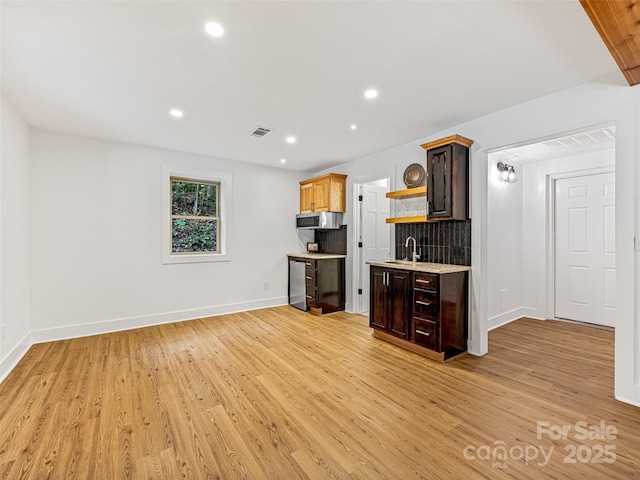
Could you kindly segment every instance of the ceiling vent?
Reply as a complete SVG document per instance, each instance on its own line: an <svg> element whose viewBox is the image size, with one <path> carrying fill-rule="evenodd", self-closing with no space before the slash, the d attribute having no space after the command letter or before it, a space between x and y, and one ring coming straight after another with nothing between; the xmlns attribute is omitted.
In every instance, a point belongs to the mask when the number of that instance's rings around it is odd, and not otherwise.
<svg viewBox="0 0 640 480"><path fill-rule="evenodd" d="M273 130L265 127L257 126L251 131L250 136L259 137L259 138L263 137Z"/></svg>

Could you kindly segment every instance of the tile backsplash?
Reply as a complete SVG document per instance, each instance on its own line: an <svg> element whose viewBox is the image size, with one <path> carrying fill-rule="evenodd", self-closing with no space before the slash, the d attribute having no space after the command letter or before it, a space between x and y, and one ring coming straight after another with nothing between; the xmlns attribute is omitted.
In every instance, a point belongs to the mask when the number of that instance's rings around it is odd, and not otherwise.
<svg viewBox="0 0 640 480"><path fill-rule="evenodd" d="M318 243L319 252L324 253L339 254L346 255L347 251L347 226L345 225L339 229L331 230L315 230L314 241Z"/></svg>
<svg viewBox="0 0 640 480"><path fill-rule="evenodd" d="M409 248L405 247L405 242L409 236L413 236L417 243L417 252L421 253L420 261L427 262L471 266L471 220L444 220L435 222L398 224L395 225L395 246L396 259L410 258L413 246L411 241Z"/></svg>

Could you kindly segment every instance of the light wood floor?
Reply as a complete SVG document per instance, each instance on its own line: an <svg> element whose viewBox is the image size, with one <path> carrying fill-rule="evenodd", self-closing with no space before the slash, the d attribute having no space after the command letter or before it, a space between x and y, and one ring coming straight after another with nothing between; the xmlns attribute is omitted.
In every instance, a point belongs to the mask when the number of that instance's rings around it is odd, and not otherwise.
<svg viewBox="0 0 640 480"><path fill-rule="evenodd" d="M0 478L155 479L301 479L351 478L355 479L596 478L640 478L640 409L613 400L613 333L567 323L522 319L490 333L490 353L482 358L467 356L442 365L373 338L364 317L340 313L316 317L287 306L34 346L0 387ZM617 429L616 439L576 440L575 423L581 421L590 426L611 425ZM566 439L537 438L537 421L573 426ZM565 463L565 459L605 459L598 446L612 445L616 459L611 463ZM501 445L512 453L504 460L480 459ZM520 453L536 449L540 455L527 463ZM547 454L553 446L549 463L542 466L541 447Z"/></svg>

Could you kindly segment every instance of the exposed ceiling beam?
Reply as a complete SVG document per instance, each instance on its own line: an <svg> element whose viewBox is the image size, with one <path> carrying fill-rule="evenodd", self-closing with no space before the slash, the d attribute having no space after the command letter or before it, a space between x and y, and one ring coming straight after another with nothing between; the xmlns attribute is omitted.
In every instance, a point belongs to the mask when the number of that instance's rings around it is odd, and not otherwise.
<svg viewBox="0 0 640 480"><path fill-rule="evenodd" d="M581 4L628 82L631 86L640 84L640 1L630 0L580 0Z"/></svg>

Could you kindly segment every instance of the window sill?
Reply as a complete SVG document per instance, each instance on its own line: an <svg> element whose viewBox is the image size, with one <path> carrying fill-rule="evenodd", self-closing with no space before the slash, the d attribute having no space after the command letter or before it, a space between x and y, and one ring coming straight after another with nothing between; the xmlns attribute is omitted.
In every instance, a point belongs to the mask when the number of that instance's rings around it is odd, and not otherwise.
<svg viewBox="0 0 640 480"><path fill-rule="evenodd" d="M176 264L199 263L222 262L228 262L232 260L231 255L227 254L189 254L185 255L163 255L162 264Z"/></svg>

